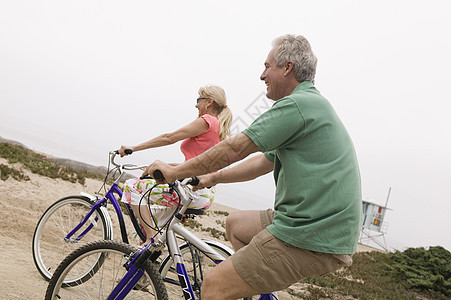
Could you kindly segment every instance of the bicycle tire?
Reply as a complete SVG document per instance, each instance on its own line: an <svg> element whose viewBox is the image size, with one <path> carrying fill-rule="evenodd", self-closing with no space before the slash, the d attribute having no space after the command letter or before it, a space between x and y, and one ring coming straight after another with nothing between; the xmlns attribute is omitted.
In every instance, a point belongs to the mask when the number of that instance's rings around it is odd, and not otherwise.
<svg viewBox="0 0 451 300"><path fill-rule="evenodd" d="M90 219L77 233L83 232L90 223L95 225L80 241L67 241L63 238L82 220L94 203L88 198L83 196L69 196L58 200L47 209L38 221L33 237L32 246L33 257L34 263L40 274L48 281L49 281L60 262L72 251L80 246L92 241L99 240L107 240L112 239L111 234L111 226L107 221L106 210L101 208L96 209ZM94 220L97 216L97 221Z"/></svg>
<svg viewBox="0 0 451 300"><path fill-rule="evenodd" d="M55 271L46 291L45 300L65 299L106 299L111 292L127 271L124 265L133 254L137 253L135 248L128 244L121 242L109 240L97 241L89 243L77 249L64 259ZM155 264L150 261L146 261L142 267L145 273L145 280L140 280L125 298L128 299L148 299L167 300L168 297L164 283L157 269ZM71 278L84 278L84 280L71 281L69 286L65 280L68 276ZM99 257L103 258L101 264L98 263ZM93 268L93 264L99 267ZM89 272L89 278L85 275Z"/></svg>
<svg viewBox="0 0 451 300"><path fill-rule="evenodd" d="M195 294L196 299L200 299L200 290L202 283L203 277L208 271L210 269L217 265L215 262L192 244L185 243L179 246L181 254ZM172 258L168 253L161 262L159 270L162 277L165 282L170 299L184 299L183 293L174 267ZM204 239L203 241L226 258L232 255L233 251L227 247L219 243ZM202 263L200 270L197 265L193 265L193 257L190 248L190 244L194 252L195 260ZM197 273L197 280L194 280L194 271L196 267Z"/></svg>

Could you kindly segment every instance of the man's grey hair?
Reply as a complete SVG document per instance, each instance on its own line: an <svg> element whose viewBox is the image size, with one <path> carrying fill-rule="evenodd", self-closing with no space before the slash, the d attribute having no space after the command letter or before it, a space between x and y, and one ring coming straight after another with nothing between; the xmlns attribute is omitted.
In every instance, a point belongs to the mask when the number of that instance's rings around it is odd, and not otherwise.
<svg viewBox="0 0 451 300"><path fill-rule="evenodd" d="M280 46L275 55L275 59L278 67L285 66L286 63L291 62L295 65L293 67L295 74L297 82L310 81L314 81L315 75L316 73L317 59L312 50L309 42L304 36L300 35L297 36L288 34L277 38L273 42L273 47Z"/></svg>

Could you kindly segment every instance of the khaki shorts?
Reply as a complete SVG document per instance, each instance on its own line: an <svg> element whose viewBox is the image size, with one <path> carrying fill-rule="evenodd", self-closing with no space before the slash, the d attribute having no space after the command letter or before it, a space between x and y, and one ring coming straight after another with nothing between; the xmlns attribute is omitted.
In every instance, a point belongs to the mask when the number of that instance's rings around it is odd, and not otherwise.
<svg viewBox="0 0 451 300"><path fill-rule="evenodd" d="M231 258L235 269L242 279L259 293L267 293L284 289L303 278L312 276L316 276L335 271L343 266L352 264L352 259L350 255L337 255L311 251L295 247L282 241L273 236L266 228L251 239L250 244L236 252ZM264 228L272 223L273 215L273 211L270 209L260 213L262 224Z"/></svg>

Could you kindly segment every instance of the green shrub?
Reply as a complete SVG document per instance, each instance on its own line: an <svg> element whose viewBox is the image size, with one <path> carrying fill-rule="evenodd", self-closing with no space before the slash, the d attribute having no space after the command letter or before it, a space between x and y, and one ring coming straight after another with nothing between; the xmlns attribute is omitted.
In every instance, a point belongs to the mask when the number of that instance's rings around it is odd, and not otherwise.
<svg viewBox="0 0 451 300"><path fill-rule="evenodd" d="M386 299L415 299L419 293L423 299L449 299L451 288L451 253L442 247L430 247L428 251L423 248L410 248L402 252L387 253L375 252L366 252L356 253L353 257L354 262L352 266L330 274L305 279L301 282L310 283L328 289L333 289L344 295L350 295L361 300Z"/></svg>
<svg viewBox="0 0 451 300"><path fill-rule="evenodd" d="M0 164L0 179L4 181L8 179L10 177L14 178L14 179L19 181L23 180L27 181L31 179L20 170L17 170L6 165L2 164Z"/></svg>
<svg viewBox="0 0 451 300"><path fill-rule="evenodd" d="M422 292L436 292L447 296L451 296L451 253L442 247L439 246L435 247L430 247L428 251L424 248L410 248L402 252L396 252L389 255L393 263L391 270L391 274L397 278L406 282L409 288Z"/></svg>
<svg viewBox="0 0 451 300"><path fill-rule="evenodd" d="M17 163L21 164L32 172L36 174L53 178L60 178L73 183L78 182L81 184L85 184L85 180L87 177L101 179L101 175L81 171L77 171L73 169L48 160L46 156L33 152L33 151L20 146L6 143L0 143L0 156L8 160L8 162L12 164Z"/></svg>

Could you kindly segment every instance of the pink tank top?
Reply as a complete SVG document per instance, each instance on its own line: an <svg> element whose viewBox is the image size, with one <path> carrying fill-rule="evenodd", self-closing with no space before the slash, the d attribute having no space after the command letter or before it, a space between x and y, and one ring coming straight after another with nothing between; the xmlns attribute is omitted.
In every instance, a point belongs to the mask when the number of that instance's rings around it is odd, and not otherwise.
<svg viewBox="0 0 451 300"><path fill-rule="evenodd" d="M195 157L199 155L215 145L220 142L219 135L219 123L217 118L208 114L206 114L199 117L202 118L208 123L209 127L207 131L202 134L198 136L185 139L181 144L180 148L185 157L185 161Z"/></svg>

